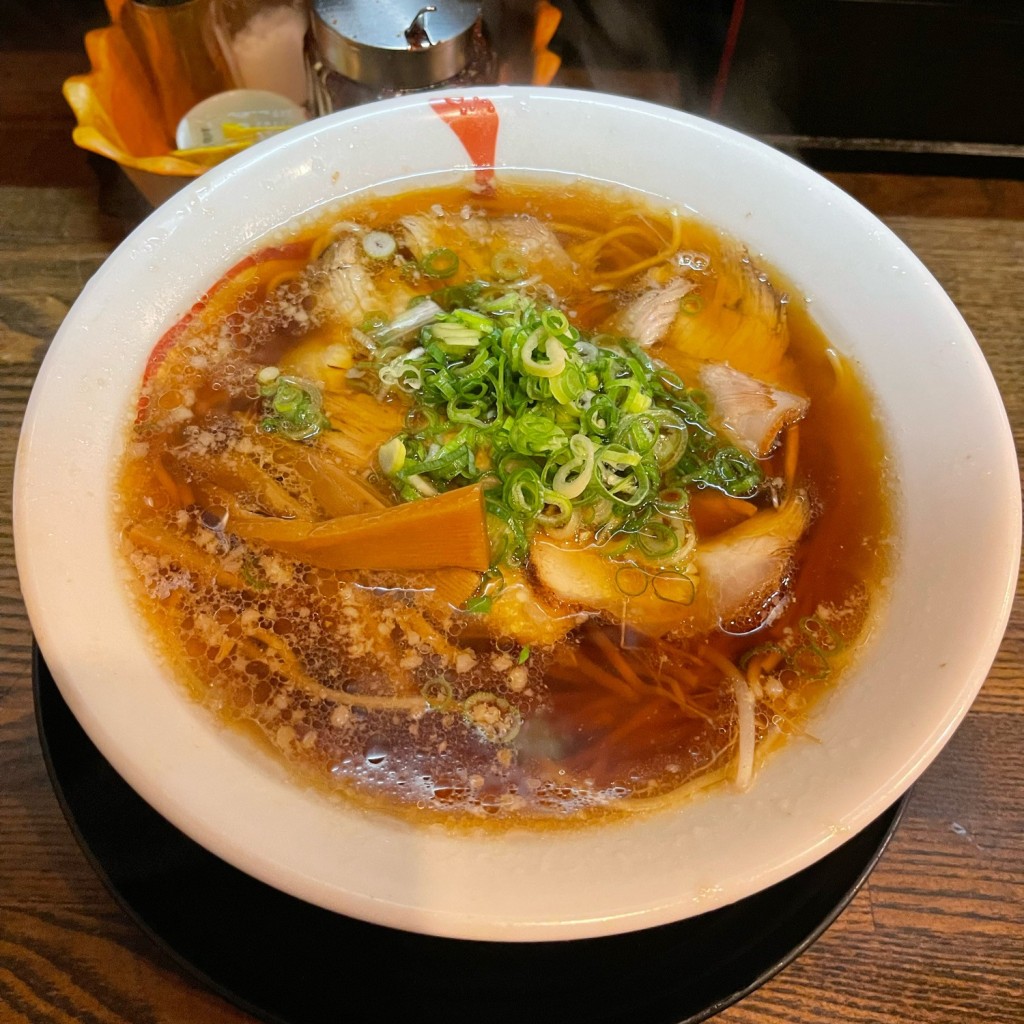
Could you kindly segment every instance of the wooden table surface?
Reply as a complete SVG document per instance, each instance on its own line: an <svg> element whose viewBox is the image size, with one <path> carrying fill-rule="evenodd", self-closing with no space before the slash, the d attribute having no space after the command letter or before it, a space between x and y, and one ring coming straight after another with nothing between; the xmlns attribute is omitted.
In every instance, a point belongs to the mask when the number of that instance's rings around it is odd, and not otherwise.
<svg viewBox="0 0 1024 1024"><path fill-rule="evenodd" d="M30 657L32 640L15 573L9 494L20 421L40 359L59 323L86 281L121 237L123 223L99 212L98 192L81 158L68 150L63 168L49 164L36 182L23 164L14 176L0 176L0 629L0 1022L129 1024L210 1021L239 1024L253 1020L185 974L128 919L97 878L65 823L47 777L34 722ZM1024 1020L1024 608L1017 600L1007 635L987 682L961 728L914 789L904 820L869 882L820 941L773 980L716 1018L724 1024L759 1022L1020 1022ZM1024 227L1019 183L846 178L841 181L876 208L944 285L974 331L1004 396L1020 451L1024 436ZM953 556L970 572L970 538L951 538Z"/></svg>

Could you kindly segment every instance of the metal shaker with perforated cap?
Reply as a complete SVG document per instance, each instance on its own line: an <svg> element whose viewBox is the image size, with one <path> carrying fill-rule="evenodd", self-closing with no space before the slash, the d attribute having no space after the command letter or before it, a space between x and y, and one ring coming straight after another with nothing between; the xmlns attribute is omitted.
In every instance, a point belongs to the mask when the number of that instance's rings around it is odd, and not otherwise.
<svg viewBox="0 0 1024 1024"><path fill-rule="evenodd" d="M424 5L421 0L312 0L311 25L307 45L311 90L318 115L387 96L451 86L486 84L494 82L498 63L486 32L480 4L466 0L440 0Z"/></svg>

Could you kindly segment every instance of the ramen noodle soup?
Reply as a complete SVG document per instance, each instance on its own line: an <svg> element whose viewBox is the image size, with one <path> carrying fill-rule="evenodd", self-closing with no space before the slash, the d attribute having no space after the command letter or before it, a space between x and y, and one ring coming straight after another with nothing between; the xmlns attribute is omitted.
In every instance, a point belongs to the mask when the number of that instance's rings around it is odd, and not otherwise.
<svg viewBox="0 0 1024 1024"><path fill-rule="evenodd" d="M362 805L420 820L530 824L591 821L664 806L714 784L750 787L762 759L784 738L805 733L807 708L840 676L871 629L890 555L891 506L881 434L862 383L777 275L735 241L643 196L591 186L500 181L492 193L456 186L357 200L253 253L212 286L152 350L120 471L116 514L129 577L161 650L193 695L225 721L256 735L303 779Z"/></svg>

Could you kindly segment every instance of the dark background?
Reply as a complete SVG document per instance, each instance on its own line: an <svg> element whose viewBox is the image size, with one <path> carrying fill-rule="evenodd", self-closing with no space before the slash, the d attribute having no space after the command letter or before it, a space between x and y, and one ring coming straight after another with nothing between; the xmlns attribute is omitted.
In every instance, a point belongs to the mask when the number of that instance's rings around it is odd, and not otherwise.
<svg viewBox="0 0 1024 1024"><path fill-rule="evenodd" d="M553 47L562 53L568 74L582 72L599 86L617 70L628 84L630 69L641 66L676 73L679 92L658 98L801 152L818 169L874 170L963 173L1020 177L1024 168L1024 2L1020 0L656 0L579 0L563 6L567 14ZM730 22L736 32L731 57L728 41Z"/></svg>
<svg viewBox="0 0 1024 1024"><path fill-rule="evenodd" d="M820 170L902 172L1024 179L1024 0L553 0L564 16L551 47L564 59L557 83L641 96L709 116L795 153ZM102 0L0 0L0 116L0 162L19 161L45 184L49 164L67 154L70 117L58 95L62 78L87 68L81 37L87 29L103 25L107 19ZM19 83L26 61L33 61L31 74L53 78L54 106L46 111L19 109ZM33 139L14 138L20 113L35 119ZM50 144L39 142L39 113L54 122ZM533 0L505 0L529 6Z"/></svg>

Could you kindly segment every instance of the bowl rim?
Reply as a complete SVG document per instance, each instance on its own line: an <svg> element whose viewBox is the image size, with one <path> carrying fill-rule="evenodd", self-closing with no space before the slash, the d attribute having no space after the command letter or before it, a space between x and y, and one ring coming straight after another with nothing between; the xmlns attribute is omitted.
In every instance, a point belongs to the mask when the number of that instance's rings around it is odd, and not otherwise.
<svg viewBox="0 0 1024 1024"><path fill-rule="evenodd" d="M1020 482L1010 423L982 353L952 301L904 243L845 193L765 144L692 115L624 97L562 89L505 86L473 91L473 96L495 104L509 126L522 119L563 117L566 109L627 131L658 128L691 141L694 149L751 162L774 182L785 180L795 193L805 190L815 215L830 223L854 223L947 333L943 355L960 359L971 375L979 407L975 413L996 442L986 462L989 493L999 501L980 610L973 615L974 643L969 656L960 656L958 685L946 685L953 698L917 731L914 743L896 756L884 782L806 830L791 850L773 846L766 867L741 858L747 880L720 886L713 874L687 878L687 886L667 892L664 885L635 883L626 902L601 888L611 887L615 864L637 853L637 844L664 844L683 853L722 828L742 842L752 840L741 801L728 796L715 823L693 801L695 821L666 832L647 821L601 827L600 851L585 839L594 833L457 838L348 810L337 815L344 828L326 828L322 841L374 840L386 856L373 873L374 889L360 892L349 884L356 862L348 851L327 875L323 858L278 843L271 832L243 821L240 834L226 834L218 819L233 799L253 814L257 807L308 822L317 808L323 810L322 796L300 793L286 774L258 758L252 763L247 746L219 732L196 707L175 707L172 726L191 738L190 755L226 773L233 791L189 803L186 784L169 774L168 752L125 745L134 727L126 709L113 709L96 696L105 670L120 686L130 670L89 625L66 647L67 623L56 621L53 609L65 609L89 591L89 580L60 578L69 542L53 543L53 512L43 507L55 489L34 453L53 450L55 393L67 388L65 364L79 365L83 337L115 320L109 302L234 189L253 188L261 172L281 171L290 153L311 166L310 151L322 141L373 135L385 123L421 124L428 105L463 95L456 90L402 97L340 112L290 130L202 175L143 221L118 247L83 289L46 355L26 412L15 468L14 533L19 574L27 609L42 652L64 697L92 740L130 784L172 823L222 858L301 899L369 921L449 937L519 941L599 936L660 924L716 908L796 872L866 825L910 787L960 724L994 659L1007 624L1018 574L1021 540ZM556 883L544 881L549 913L536 894L527 898L528 863L564 884L568 864L591 863L599 899L562 899ZM458 865L504 872L501 896L453 880L437 864L458 854ZM215 261L247 251L274 227L260 220L245 251L230 225L218 251L199 262L210 266L207 282L216 279ZM166 323L183 299L191 303L196 292L159 295L143 330ZM759 815L778 794L749 794ZM114 430L125 410L105 411L104 430ZM804 748L786 756L797 765L815 762ZM246 780L261 792L256 802L239 789ZM656 871L666 854L639 858ZM87 508L102 500L95 485L87 492ZM797 815L799 799L774 811ZM977 480L970 465L956 468L965 480ZM460 174L474 169L456 158Z"/></svg>

